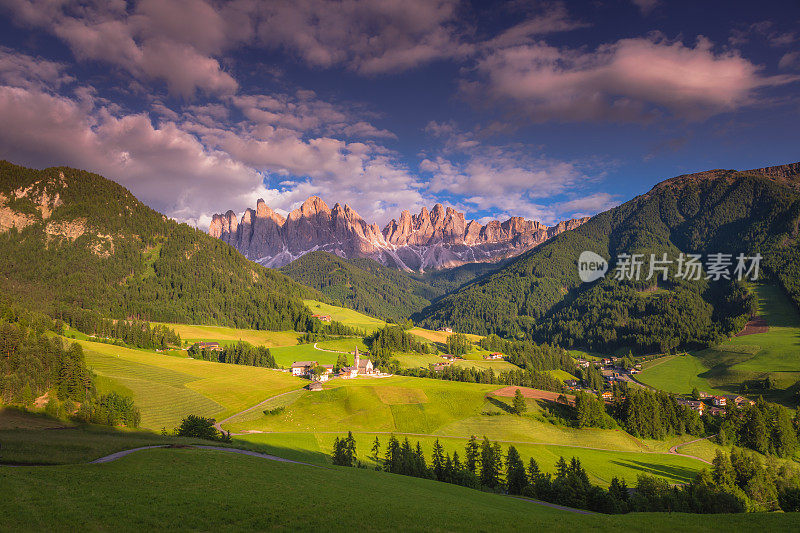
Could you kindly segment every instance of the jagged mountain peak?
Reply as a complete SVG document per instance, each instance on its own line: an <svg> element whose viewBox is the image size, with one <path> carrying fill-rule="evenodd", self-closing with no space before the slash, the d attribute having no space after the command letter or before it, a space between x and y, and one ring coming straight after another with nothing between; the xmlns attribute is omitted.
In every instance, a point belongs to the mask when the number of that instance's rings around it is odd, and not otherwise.
<svg viewBox="0 0 800 533"><path fill-rule="evenodd" d="M285 219L269 208L262 199L257 201L256 210L246 209L239 223L232 211L213 217L208 233L231 244L249 258L271 267L280 267L310 251L323 250L345 257L370 257L386 265L411 270L449 267L471 262L494 261L521 253L561 232L579 226L584 219L564 222L551 229L537 221L514 217L503 222L493 221L483 225L476 221L466 221L464 213L437 202L430 211L424 205L417 216L404 209L398 219L390 221L382 230L375 224L369 224L348 204L335 203L332 209L318 196L311 196Z"/></svg>

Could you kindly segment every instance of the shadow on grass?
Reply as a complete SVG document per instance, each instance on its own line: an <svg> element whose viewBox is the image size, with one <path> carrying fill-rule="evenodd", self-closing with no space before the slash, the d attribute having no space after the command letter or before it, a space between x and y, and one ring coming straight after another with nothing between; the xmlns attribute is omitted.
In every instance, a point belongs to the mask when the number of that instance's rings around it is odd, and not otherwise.
<svg viewBox="0 0 800 533"><path fill-rule="evenodd" d="M685 483L691 481L697 473L697 471L686 467L668 465L631 460L614 460L613 464L640 471L647 474L663 477L677 483Z"/></svg>
<svg viewBox="0 0 800 533"><path fill-rule="evenodd" d="M503 402L495 397L487 396L487 401L496 407L510 414L515 414L515 412L511 406Z"/></svg>

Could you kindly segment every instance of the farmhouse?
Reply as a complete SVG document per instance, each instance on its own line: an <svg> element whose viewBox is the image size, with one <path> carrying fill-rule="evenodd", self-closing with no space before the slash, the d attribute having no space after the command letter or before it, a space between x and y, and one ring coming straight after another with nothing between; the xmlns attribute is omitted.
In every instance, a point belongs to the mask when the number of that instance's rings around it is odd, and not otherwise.
<svg viewBox="0 0 800 533"><path fill-rule="evenodd" d="M204 350L220 351L222 349L219 343L217 342L199 342L197 345L199 349Z"/></svg>
<svg viewBox="0 0 800 533"><path fill-rule="evenodd" d="M453 331L451 327L442 327L437 330L437 331L449 333L452 333Z"/></svg>
<svg viewBox="0 0 800 533"><path fill-rule="evenodd" d="M324 322L331 322L332 318L330 315L314 314L316 315L312 315L312 317Z"/></svg>
<svg viewBox="0 0 800 533"><path fill-rule="evenodd" d="M572 388L577 387L578 383L578 381L573 379L567 379L569 380L565 380L564 382L566 386Z"/></svg>
<svg viewBox="0 0 800 533"><path fill-rule="evenodd" d="M437 364L433 365L433 370L436 372L440 372L442 371L450 365L445 363L439 363L441 364Z"/></svg>
<svg viewBox="0 0 800 533"><path fill-rule="evenodd" d="M748 405L750 406L755 405L755 402L746 398L742 396L736 396L733 400L733 401L737 408L741 409Z"/></svg>
<svg viewBox="0 0 800 533"><path fill-rule="evenodd" d="M307 387L309 391L319 391L323 390L323 387L321 383L316 381L311 383L307 386Z"/></svg>
<svg viewBox="0 0 800 533"><path fill-rule="evenodd" d="M713 406L718 407L725 407L727 404L727 398L723 396L713 396L712 398L712 402Z"/></svg>
<svg viewBox="0 0 800 533"><path fill-rule="evenodd" d="M710 412L711 416L725 416L727 410L716 407L711 407Z"/></svg>
<svg viewBox="0 0 800 533"><path fill-rule="evenodd" d="M705 404L700 401L683 399L679 398L676 402L680 405L688 406L688 407L702 415L705 408Z"/></svg>
<svg viewBox="0 0 800 533"><path fill-rule="evenodd" d="M498 352L494 352L494 353L484 355L483 358L487 360L502 360L504 356L503 355L503 354Z"/></svg>
<svg viewBox="0 0 800 533"><path fill-rule="evenodd" d="M602 399L605 401L611 401L613 398L613 393L609 391L604 391L601 395Z"/></svg>
<svg viewBox="0 0 800 533"><path fill-rule="evenodd" d="M307 376L313 368L317 366L317 361L299 361L292 363L290 368L292 375L299 376Z"/></svg>

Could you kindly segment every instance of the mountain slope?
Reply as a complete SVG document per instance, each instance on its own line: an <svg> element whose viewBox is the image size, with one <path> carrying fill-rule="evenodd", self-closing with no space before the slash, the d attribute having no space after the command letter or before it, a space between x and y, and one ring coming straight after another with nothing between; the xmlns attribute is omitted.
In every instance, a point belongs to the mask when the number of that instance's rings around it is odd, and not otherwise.
<svg viewBox="0 0 800 533"><path fill-rule="evenodd" d="M562 232L581 225L586 219L565 220L550 228L538 222L514 217L502 223L496 220L483 225L475 221L466 222L464 214L437 203L430 212L424 207L418 216L404 210L399 221L393 220L381 231L376 224L369 224L348 205L335 204L331 210L320 197L312 196L285 218L275 212L259 199L255 210L247 208L240 221L233 211L214 216L209 228L209 234L230 244L247 257L268 267L280 267L309 252L322 250L347 258L370 258L392 268L422 271L477 262L492 262L516 255Z"/></svg>
<svg viewBox="0 0 800 533"><path fill-rule="evenodd" d="M373 316L385 318L397 322L407 319L412 313L420 310L429 305L431 300L441 294L429 285L411 278L401 271L388 268L370 259L346 259L321 251L314 251L304 255L281 269L283 273L298 282L317 289L339 305L353 309Z"/></svg>
<svg viewBox="0 0 800 533"><path fill-rule="evenodd" d="M2 161L0 165L0 286L3 293L28 306L42 308L54 315L76 307L92 309L117 317L135 316L151 320L205 323L268 329L305 329L311 315L299 298L320 298L322 294L298 284L280 274L250 262L224 243L184 224L179 224L148 208L121 186L98 175L65 167L33 170Z"/></svg>
<svg viewBox="0 0 800 533"><path fill-rule="evenodd" d="M580 345L595 339L598 347L633 346L643 350L663 348L649 342L659 335L669 348L682 345L692 336L669 338L681 329L679 322L684 321L684 329L702 337L705 343L737 327L748 305L734 287L704 282L659 282L621 283L610 280L581 285L576 266L579 254L586 249L609 259L612 273L619 253L667 254L674 259L681 252L696 253L764 254L763 267L779 280L797 304L799 300L797 225L800 214L800 163L749 171L718 170L676 177L656 185L650 192L598 215L573 231L568 231L511 261L507 266L448 295L414 317L428 327L447 325L463 331L512 335L527 331L543 341ZM631 326L630 338L608 337L625 333L624 326ZM654 331L671 320L668 333ZM681 316L664 317L670 309ZM649 337L638 342L635 335Z"/></svg>

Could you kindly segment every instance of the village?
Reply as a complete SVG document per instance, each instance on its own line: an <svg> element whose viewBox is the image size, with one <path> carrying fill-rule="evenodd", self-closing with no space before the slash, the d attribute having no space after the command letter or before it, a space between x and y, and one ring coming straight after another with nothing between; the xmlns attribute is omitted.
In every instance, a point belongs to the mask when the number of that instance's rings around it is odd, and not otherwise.
<svg viewBox="0 0 800 533"><path fill-rule="evenodd" d="M353 352L340 352L354 354L354 364L351 366L343 366L336 371L335 365L329 364L320 365L317 361L296 361L291 364L289 371L292 375L307 378L312 381L307 388L311 391L318 391L322 390L322 383L334 378L343 379L352 379L360 376L365 377L389 377L393 374L384 373L375 368L372 362L369 358L362 358L357 346Z"/></svg>

